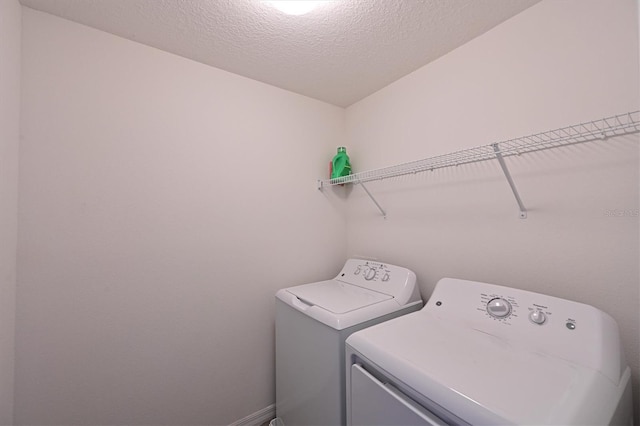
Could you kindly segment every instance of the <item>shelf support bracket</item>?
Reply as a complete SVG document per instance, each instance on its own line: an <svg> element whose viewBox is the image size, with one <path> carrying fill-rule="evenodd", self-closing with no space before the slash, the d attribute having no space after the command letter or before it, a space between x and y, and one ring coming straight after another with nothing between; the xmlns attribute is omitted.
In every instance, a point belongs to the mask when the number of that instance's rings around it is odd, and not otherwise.
<svg viewBox="0 0 640 426"><path fill-rule="evenodd" d="M498 161L515 197L520 210L520 219L527 219L527 211L520 197L514 182L507 167L500 149L498 143L491 144L492 145Z"/></svg>
<svg viewBox="0 0 640 426"><path fill-rule="evenodd" d="M376 206L383 216L384 219L386 219L386 215L387 215L385 211L371 194L366 187L361 181L358 181L358 182L362 187L366 193L370 198Z"/></svg>

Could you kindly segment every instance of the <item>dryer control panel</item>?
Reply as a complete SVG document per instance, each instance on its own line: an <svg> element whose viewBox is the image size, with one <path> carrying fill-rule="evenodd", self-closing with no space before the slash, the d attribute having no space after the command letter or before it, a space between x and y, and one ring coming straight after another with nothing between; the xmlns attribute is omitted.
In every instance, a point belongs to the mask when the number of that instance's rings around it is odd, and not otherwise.
<svg viewBox="0 0 640 426"><path fill-rule="evenodd" d="M453 325L467 328L496 337L500 341L518 347L563 358L601 371L613 380L617 380L620 376L623 363L602 365L602 360L616 358L606 352L616 350L620 347L618 326L608 314L589 305L524 290L484 283L446 278L439 281L423 311L432 315Z"/></svg>
<svg viewBox="0 0 640 426"><path fill-rule="evenodd" d="M477 310L487 311L488 316L496 320L500 320L505 324L514 324L510 319L516 318L521 315L526 315L530 323L541 326L549 324L550 319L554 314L554 309L549 307L547 302L541 301L547 304L536 303L536 301L529 301L527 306L524 306L522 310L519 303L520 298L510 295L497 292L486 292L480 294L480 305ZM570 330L574 330L576 327L575 319L568 317L566 326Z"/></svg>
<svg viewBox="0 0 640 426"><path fill-rule="evenodd" d="M342 270L335 279L349 284L361 287L392 296L399 304L403 305L410 302L421 300L415 273L406 268L376 261L356 259L349 259L345 264Z"/></svg>

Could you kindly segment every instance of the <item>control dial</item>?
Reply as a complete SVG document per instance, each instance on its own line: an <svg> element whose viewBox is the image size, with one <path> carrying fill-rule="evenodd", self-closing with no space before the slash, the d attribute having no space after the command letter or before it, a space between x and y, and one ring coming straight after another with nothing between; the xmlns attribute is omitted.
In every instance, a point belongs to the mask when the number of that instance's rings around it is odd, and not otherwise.
<svg viewBox="0 0 640 426"><path fill-rule="evenodd" d="M536 324L541 325L546 322L546 317L545 313L539 310L534 310L529 314L529 318L532 322Z"/></svg>
<svg viewBox="0 0 640 426"><path fill-rule="evenodd" d="M492 316L496 318L504 318L508 316L511 312L512 308L510 303L506 300L502 298L494 298L487 303L487 312Z"/></svg>
<svg viewBox="0 0 640 426"><path fill-rule="evenodd" d="M377 270L373 268L369 268L366 272L364 276L365 279L367 280L371 280L375 278L377 271Z"/></svg>

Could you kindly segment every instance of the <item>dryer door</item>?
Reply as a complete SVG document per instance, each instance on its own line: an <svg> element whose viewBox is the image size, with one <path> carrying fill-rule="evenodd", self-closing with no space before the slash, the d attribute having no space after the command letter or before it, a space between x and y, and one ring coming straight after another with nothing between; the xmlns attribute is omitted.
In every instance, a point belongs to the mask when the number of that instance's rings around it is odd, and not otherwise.
<svg viewBox="0 0 640 426"><path fill-rule="evenodd" d="M410 425L414 426L423 425L446 425L443 421L408 397L391 385L382 383L356 363L352 364L351 371L350 417L346 420L348 425L357 426L369 426Z"/></svg>

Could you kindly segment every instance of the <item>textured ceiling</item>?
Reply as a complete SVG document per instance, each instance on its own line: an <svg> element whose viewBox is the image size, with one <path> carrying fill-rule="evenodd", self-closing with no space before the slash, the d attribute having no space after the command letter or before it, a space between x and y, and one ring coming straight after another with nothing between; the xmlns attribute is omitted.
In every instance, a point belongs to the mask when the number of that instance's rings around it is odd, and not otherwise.
<svg viewBox="0 0 640 426"><path fill-rule="evenodd" d="M307 15L297 16L285 15L261 0L20 0L24 5L225 70L337 105L346 107L454 49L534 4L540 0L346 0L328 1Z"/></svg>

